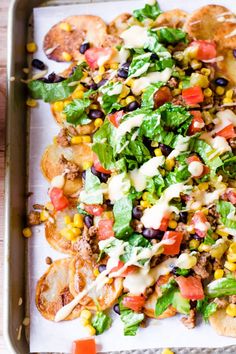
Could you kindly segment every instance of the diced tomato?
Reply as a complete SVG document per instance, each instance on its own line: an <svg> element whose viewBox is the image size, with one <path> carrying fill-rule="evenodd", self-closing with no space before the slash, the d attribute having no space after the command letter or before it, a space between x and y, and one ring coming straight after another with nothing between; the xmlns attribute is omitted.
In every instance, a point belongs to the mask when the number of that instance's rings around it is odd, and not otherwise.
<svg viewBox="0 0 236 354"><path fill-rule="evenodd" d="M215 58L217 55L216 49L216 45L214 41L200 40L196 40L198 41L193 41L191 44L191 46L197 46L198 48L197 52L196 59L201 60L207 60Z"/></svg>
<svg viewBox="0 0 236 354"><path fill-rule="evenodd" d="M90 205L86 205L84 206L84 210L88 213L94 216L99 216L103 213L104 209L104 207L100 205L92 204Z"/></svg>
<svg viewBox="0 0 236 354"><path fill-rule="evenodd" d="M187 105L192 106L190 105L194 105L200 103L204 101L204 96L202 90L199 86L195 86L193 87L187 88L182 90L182 96Z"/></svg>
<svg viewBox="0 0 236 354"><path fill-rule="evenodd" d="M113 225L113 220L111 219L103 219L98 222L98 235L99 241L107 239L111 237L114 237L114 232L112 227Z"/></svg>
<svg viewBox="0 0 236 354"><path fill-rule="evenodd" d="M50 198L52 203L54 207L57 211L65 209L69 204L69 202L66 196L64 196L63 191L61 188L53 187L50 192Z"/></svg>
<svg viewBox="0 0 236 354"><path fill-rule="evenodd" d="M167 102L171 102L172 98L173 98L172 95L170 88L166 86L164 86L157 90L153 97L154 103L154 108L156 109L163 105L163 104Z"/></svg>
<svg viewBox="0 0 236 354"><path fill-rule="evenodd" d="M85 59L91 69L95 70L96 69L101 65L105 64L108 60L109 61L113 54L113 50L110 48L104 48L100 47L98 48L91 48L86 51L84 55L85 55Z"/></svg>
<svg viewBox="0 0 236 354"><path fill-rule="evenodd" d="M132 266L128 266L125 271L124 271L118 276L121 277L125 277L129 274L135 271L137 268L138 267L134 266L130 265ZM117 272L124 266L124 263L121 261L119 261L118 265L110 270L110 273Z"/></svg>
<svg viewBox="0 0 236 354"><path fill-rule="evenodd" d="M158 285L156 286L161 286L167 283L169 280L171 276L171 274L169 273L165 275L160 275L158 279L156 284Z"/></svg>
<svg viewBox="0 0 236 354"><path fill-rule="evenodd" d="M233 204L236 204L236 192L232 190L228 190L227 192L226 190L226 195L228 200Z"/></svg>
<svg viewBox="0 0 236 354"><path fill-rule="evenodd" d="M190 164L192 162L196 162L194 161L199 162L201 162L200 158L196 155L191 155L193 156L189 156L187 159L187 163Z"/></svg>
<svg viewBox="0 0 236 354"><path fill-rule="evenodd" d="M199 162L203 163L202 162L198 156L194 155L191 156L187 158L187 163L190 164L192 162ZM192 177L199 178L200 178L209 173L210 171L209 167L205 165L203 165L203 173L202 171L201 175L195 176Z"/></svg>
<svg viewBox="0 0 236 354"><path fill-rule="evenodd" d="M162 239L163 240L171 240L175 241L171 244L167 244L163 245L164 249L164 252L162 252L166 255L174 255L178 254L180 250L180 246L183 238L183 234L182 232L172 231L166 231Z"/></svg>
<svg viewBox="0 0 236 354"><path fill-rule="evenodd" d="M188 133L189 135L193 135L199 132L204 128L205 124L203 118L202 120L202 115L200 111L190 111L191 115L193 115L193 118L191 123L188 129Z"/></svg>
<svg viewBox="0 0 236 354"><path fill-rule="evenodd" d="M95 154L93 154L93 163L94 167L96 170L96 171L106 174L111 174L111 171L104 168L101 164L99 160L97 155Z"/></svg>
<svg viewBox="0 0 236 354"><path fill-rule="evenodd" d="M168 217L166 216L164 217L163 218L161 222L161 224L159 228L160 231L166 231L168 227L169 219L169 215Z"/></svg>
<svg viewBox="0 0 236 354"><path fill-rule="evenodd" d="M206 235L209 228L209 224L207 219L205 215L202 211L196 211L192 218L192 219L191 223L194 225L194 229L197 235L200 237L204 238Z"/></svg>
<svg viewBox="0 0 236 354"><path fill-rule="evenodd" d="M74 341L73 340L72 349L72 354L96 354L96 344L94 339L93 338L90 338L86 339L82 339Z"/></svg>
<svg viewBox="0 0 236 354"><path fill-rule="evenodd" d="M124 114L124 111L122 110L120 111L118 111L114 113L112 113L108 115L108 119L117 129L119 125L122 118Z"/></svg>
<svg viewBox="0 0 236 354"><path fill-rule="evenodd" d="M141 295L140 296L136 296L132 295L134 296L125 296L122 301L122 302L125 307L130 309L136 312L140 312L144 305L145 301L145 297Z"/></svg>
<svg viewBox="0 0 236 354"><path fill-rule="evenodd" d="M234 129L234 125L232 124L230 124L224 128L216 133L217 136L220 136L225 138L226 139L230 139L236 137L235 131Z"/></svg>
<svg viewBox="0 0 236 354"><path fill-rule="evenodd" d="M193 276L186 277L180 276L175 279L179 286L181 295L185 298L187 299L194 300L200 300L204 298L204 293L201 281L200 279Z"/></svg>

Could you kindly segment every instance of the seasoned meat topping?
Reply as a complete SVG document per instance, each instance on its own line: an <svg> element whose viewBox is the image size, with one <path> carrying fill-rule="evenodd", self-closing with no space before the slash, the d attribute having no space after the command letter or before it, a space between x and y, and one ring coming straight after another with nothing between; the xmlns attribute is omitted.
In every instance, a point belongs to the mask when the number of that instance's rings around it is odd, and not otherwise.
<svg viewBox="0 0 236 354"><path fill-rule="evenodd" d="M209 261L209 259L210 255L206 253L202 253L199 258L197 263L193 268L194 272L199 276L202 278L200 279L205 279L209 277L210 275L210 271L212 266L211 265Z"/></svg>
<svg viewBox="0 0 236 354"><path fill-rule="evenodd" d="M191 309L189 315L187 317L183 317L181 320L182 323L189 329L193 329L196 325L196 313L194 309Z"/></svg>
<svg viewBox="0 0 236 354"><path fill-rule="evenodd" d="M56 140L58 145L63 146L61 147L66 147L70 146L70 142L69 138L67 134L67 130L66 128L62 128L59 133Z"/></svg>
<svg viewBox="0 0 236 354"><path fill-rule="evenodd" d="M28 225L32 226L35 225L39 225L41 223L40 216L40 212L36 211L30 211L29 215L28 213L28 217L27 219Z"/></svg>
<svg viewBox="0 0 236 354"><path fill-rule="evenodd" d="M140 233L142 233L143 229L143 225L142 222L136 219L135 218L132 222L132 226L135 232Z"/></svg>
<svg viewBox="0 0 236 354"><path fill-rule="evenodd" d="M80 173L80 169L78 165L76 163L69 161L62 155L61 156L59 162L61 165L62 163L64 170L65 168L67 179L72 181L79 177Z"/></svg>
<svg viewBox="0 0 236 354"><path fill-rule="evenodd" d="M219 309L223 309L224 308L228 305L228 301L226 299L222 298L216 298L214 299L214 303L218 304L217 305L218 310Z"/></svg>

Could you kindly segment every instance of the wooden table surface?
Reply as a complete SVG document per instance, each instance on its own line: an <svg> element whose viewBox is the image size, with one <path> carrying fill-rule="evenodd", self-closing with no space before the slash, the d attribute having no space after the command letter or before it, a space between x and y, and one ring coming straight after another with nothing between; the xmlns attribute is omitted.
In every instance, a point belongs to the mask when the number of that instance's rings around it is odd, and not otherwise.
<svg viewBox="0 0 236 354"><path fill-rule="evenodd" d="M2 282L3 276L3 206L4 184L4 157L5 147L4 143L5 137L5 118L6 96L6 90L5 86L6 76L6 49L7 27L7 12L10 0L0 0L0 57L0 282ZM9 352L7 351L3 341L2 326L2 284L0 284L0 354L9 354Z"/></svg>

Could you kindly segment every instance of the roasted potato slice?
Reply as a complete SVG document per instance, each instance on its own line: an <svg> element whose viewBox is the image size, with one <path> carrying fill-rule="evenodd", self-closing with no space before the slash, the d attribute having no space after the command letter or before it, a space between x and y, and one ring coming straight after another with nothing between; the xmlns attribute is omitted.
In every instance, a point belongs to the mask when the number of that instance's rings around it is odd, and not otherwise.
<svg viewBox="0 0 236 354"><path fill-rule="evenodd" d="M51 28L45 36L43 45L45 53L49 59L61 62L61 61L65 61L63 54L63 51L71 55L71 60L81 60L83 57L79 51L81 44L86 41L93 45L97 47L101 46L107 34L107 27L104 21L100 17L91 15L79 15L75 16L71 16L58 23ZM66 23L71 26L71 30L67 31L61 28L61 23Z"/></svg>
<svg viewBox="0 0 236 354"><path fill-rule="evenodd" d="M218 5L207 5L195 11L187 18L183 28L189 35L191 37L195 39L214 40L216 31L217 28L224 27L224 23L220 22L219 20L223 15L226 20L235 18L234 14L230 11L226 7Z"/></svg>
<svg viewBox="0 0 236 354"><path fill-rule="evenodd" d="M235 317L231 317L226 314L225 309L219 309L221 310L217 310L214 314L210 316L209 321L214 330L221 336L236 337L236 319Z"/></svg>
<svg viewBox="0 0 236 354"><path fill-rule="evenodd" d="M219 48L225 48L233 50L236 48L236 22L236 18L235 16L233 20L235 21L235 22L223 22L216 30L215 34L214 39L218 44Z"/></svg>
<svg viewBox="0 0 236 354"><path fill-rule="evenodd" d="M224 60L217 62L217 66L216 70L217 76L221 77L222 76L228 79L229 81L229 86L234 86L236 83L236 74L235 76L236 70L236 60L233 54L233 50L223 49L219 52L219 56L222 56Z"/></svg>
<svg viewBox="0 0 236 354"><path fill-rule="evenodd" d="M170 317L175 316L177 312L175 308L171 305L158 317L155 316L155 308L157 300L160 295L158 295L156 291L148 298L148 299L145 303L143 310L144 310L145 315L151 318L163 319L166 318Z"/></svg>
<svg viewBox="0 0 236 354"><path fill-rule="evenodd" d="M123 13L119 15L116 18L108 24L108 33L115 36L118 36L130 26L128 25L130 25L128 21L132 16L131 14L127 13Z"/></svg>
<svg viewBox="0 0 236 354"><path fill-rule="evenodd" d="M165 12L159 15L155 21L152 26L155 27L160 27L165 26L173 28L182 28L187 18L188 14L188 13L180 9L174 9Z"/></svg>
<svg viewBox="0 0 236 354"><path fill-rule="evenodd" d="M41 162L41 169L44 176L50 181L56 176L60 175L64 172L64 168L62 164L60 164L59 160L62 155L69 161L71 161L75 163L79 166L82 172L82 166L84 162L93 162L92 150L88 144L83 143L78 145L74 145L70 147L63 148L57 145L51 145L47 147L42 157ZM66 180L63 189L65 194L70 196L77 192L81 189L82 185L82 179L83 178L79 177L73 180L68 180L65 175Z"/></svg>
<svg viewBox="0 0 236 354"><path fill-rule="evenodd" d="M69 266L71 259L69 258L58 260L52 263L44 274L39 280L37 284L35 301L38 309L42 316L49 320L53 321L57 312L64 306L66 305L74 299L73 295L69 292ZM71 313L65 320L71 320L79 317L82 307L81 305L77 305Z"/></svg>
<svg viewBox="0 0 236 354"><path fill-rule="evenodd" d="M89 257L82 257L80 253L71 260L70 267L70 289L71 293L75 296L85 288L85 286L89 286L96 278L94 274L94 270L96 266L96 262ZM122 282L123 284L122 278L115 278L111 284L106 284L101 287L101 289L95 289L92 293L92 297L86 295L81 301L81 305L86 305L86 307L92 310L96 310L96 304L93 300L95 297L100 306L101 310L104 310L112 306L120 295L123 289Z"/></svg>

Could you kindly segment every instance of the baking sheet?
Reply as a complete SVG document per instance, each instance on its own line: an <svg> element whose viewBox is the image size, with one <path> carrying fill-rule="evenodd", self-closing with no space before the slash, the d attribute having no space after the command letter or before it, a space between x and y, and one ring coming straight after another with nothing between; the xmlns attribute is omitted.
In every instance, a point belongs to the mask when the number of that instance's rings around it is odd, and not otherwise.
<svg viewBox="0 0 236 354"><path fill-rule="evenodd" d="M202 324L193 330L189 330L180 323L178 317L157 321L151 321L147 329L141 329L135 337L123 337L122 324L118 316L114 316L113 326L102 335L96 337L99 352L166 347L221 347L236 344L235 338L219 337L208 325ZM66 256L57 252L49 246L45 239L43 226L36 226L33 231L33 236L29 241L29 272L30 294L30 315L31 319L30 332L30 352L49 352L56 351L70 353L72 340L87 337L87 332L80 324L80 319L56 324L43 318L37 310L34 302L36 282L48 267L44 260L48 256L55 260ZM68 65L47 60L42 49L43 38L52 25L68 16L78 14L92 14L101 16L105 21L109 21L122 12L129 12L136 8L142 7L145 1L125 1L120 2L88 4L38 8L34 9L34 40L38 45L38 50L35 57L44 61L48 66L49 72L53 71L58 72ZM47 195L48 183L43 177L40 170L40 160L46 146L50 144L60 128L55 122L51 114L49 105L40 101L39 106L31 111L29 160L30 164L28 190L34 194L29 198L29 210L34 203L44 203L48 200ZM209 1L199 0L194 3L187 0L162 0L158 2L163 10L179 7L189 12L207 3L213 3L222 4L236 11L236 3L230 0L220 1Z"/></svg>

